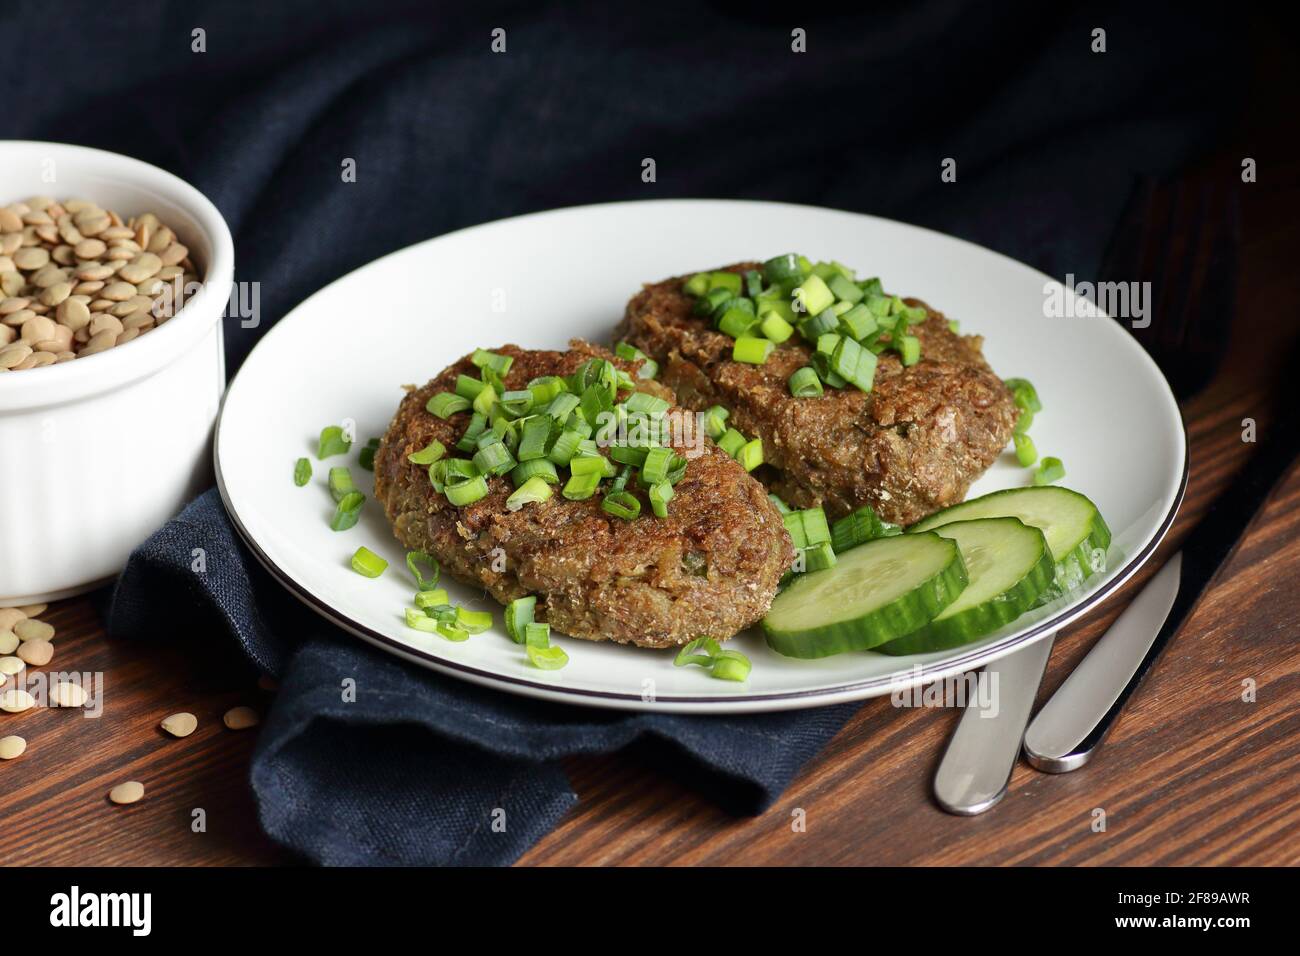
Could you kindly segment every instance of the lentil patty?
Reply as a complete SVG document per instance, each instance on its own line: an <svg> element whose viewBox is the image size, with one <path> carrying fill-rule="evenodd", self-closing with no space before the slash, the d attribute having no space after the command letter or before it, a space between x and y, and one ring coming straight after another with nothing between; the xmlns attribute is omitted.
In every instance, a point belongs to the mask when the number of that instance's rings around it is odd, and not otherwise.
<svg viewBox="0 0 1300 956"><path fill-rule="evenodd" d="M647 285L629 303L617 334L660 363L663 382L674 390L682 406L700 411L718 403L731 411L729 423L748 436L762 438L766 465L759 473L772 489L795 508L822 506L833 519L869 503L883 519L906 525L963 499L971 483L993 463L1010 439L1018 413L1010 392L981 356L982 338L953 333L945 317L917 299L905 299L909 305L924 305L931 315L908 330L921 340L921 362L905 368L892 350L880 354L872 392L828 388L820 398L793 398L787 384L791 374L810 363L811 350L797 335L775 349L764 366L731 362L733 340L693 313L694 298L682 291L683 277ZM746 263L728 267L729 271L762 270L762 264Z"/></svg>
<svg viewBox="0 0 1300 956"><path fill-rule="evenodd" d="M424 409L433 393L454 390L457 374L478 374L467 356L404 398L375 455L375 488L399 541L408 548L429 552L458 581L485 588L502 603L531 593L538 597L537 616L571 637L658 647L678 646L705 634L724 640L766 614L781 576L794 558L792 543L762 485L711 443L690 447L691 430L674 449L690 458L684 477L675 487L667 518L654 518L640 488L643 513L630 523L601 511L601 496L569 502L559 494L511 513L504 504L513 487L508 476L490 478L488 497L459 509L431 487L426 468L410 463L406 456L436 439L451 451L471 417L464 411L444 422ZM575 340L570 351L529 351L510 345L493 350L515 359L504 383L514 390L541 375L569 375L592 356L605 357L629 372L636 367L586 343ZM638 387L672 400L672 394L656 382L642 382ZM695 416L674 407L686 430L694 427Z"/></svg>

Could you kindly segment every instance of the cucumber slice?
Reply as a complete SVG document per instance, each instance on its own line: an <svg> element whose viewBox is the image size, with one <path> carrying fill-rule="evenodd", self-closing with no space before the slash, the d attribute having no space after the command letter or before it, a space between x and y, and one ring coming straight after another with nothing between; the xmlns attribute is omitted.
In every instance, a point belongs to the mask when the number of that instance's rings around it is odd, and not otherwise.
<svg viewBox="0 0 1300 956"><path fill-rule="evenodd" d="M1077 588L1091 575L1105 570L1106 554L1111 538L1111 533L1095 505L1083 495L1062 487L1040 486L999 491L944 509L913 525L908 532L930 531L953 522L988 517L1013 517L1042 530L1056 566L1053 585L1039 597L1038 604L1045 603Z"/></svg>
<svg viewBox="0 0 1300 956"><path fill-rule="evenodd" d="M967 574L957 544L949 539L933 533L890 537L868 542L845 553L832 568L803 574L777 596L762 623L769 646L785 656L808 659L873 648L904 635L927 623L954 601L967 584Z"/></svg>
<svg viewBox="0 0 1300 956"><path fill-rule="evenodd" d="M1011 517L961 521L942 526L934 532L957 543L968 572L969 582L964 591L935 618L914 632L876 649L892 655L922 653L956 647L977 639L1014 620L1031 607L1053 583L1055 564L1042 531Z"/></svg>

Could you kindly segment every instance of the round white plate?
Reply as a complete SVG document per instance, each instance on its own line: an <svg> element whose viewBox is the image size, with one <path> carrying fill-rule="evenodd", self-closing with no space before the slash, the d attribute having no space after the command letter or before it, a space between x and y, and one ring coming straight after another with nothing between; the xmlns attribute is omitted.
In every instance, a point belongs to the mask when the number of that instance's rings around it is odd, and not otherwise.
<svg viewBox="0 0 1300 956"><path fill-rule="evenodd" d="M260 561L296 596L339 626L407 660L504 691L593 706L680 712L734 712L802 708L868 697L977 667L1050 633L1097 605L1145 561L1172 522L1187 480L1186 436L1175 400L1156 365L1117 322L1105 317L1045 318L1047 277L998 253L928 230L859 214L774 203L684 200L610 204L553 211L482 225L425 242L372 262L313 295L278 323L254 349L228 390L219 422L215 453L220 491L238 529ZM815 661L791 660L768 650L757 631L739 635L734 644L754 662L750 679L742 685L713 679L698 667L674 668L672 653L557 637L571 659L562 671L537 671L500 627L500 606L480 592L448 582L454 601L497 612L498 627L459 644L406 628L402 616L414 593L401 549L373 499L356 528L336 534L326 524L334 506L324 485L328 466L347 463L367 493L371 474L357 467L355 451L370 437L382 435L408 383L423 383L473 348L515 343L525 347L560 348L573 336L607 343L628 299L646 281L790 251L853 265L864 275L880 275L888 289L922 298L961 322L962 332L985 335L985 355L999 375L1031 377L1045 405L1031 431L1039 451L1062 458L1068 473L1064 484L1094 499L1114 532L1107 571L1067 598L1031 612L1002 631L959 649L909 658L859 652ZM354 420L359 440L351 455L317 463L313 449L322 426ZM1026 484L1030 475L1007 452L973 488L970 495ZM389 560L389 570L376 580L351 571L350 556L362 543ZM305 488L292 483L294 461L310 456L316 473Z"/></svg>

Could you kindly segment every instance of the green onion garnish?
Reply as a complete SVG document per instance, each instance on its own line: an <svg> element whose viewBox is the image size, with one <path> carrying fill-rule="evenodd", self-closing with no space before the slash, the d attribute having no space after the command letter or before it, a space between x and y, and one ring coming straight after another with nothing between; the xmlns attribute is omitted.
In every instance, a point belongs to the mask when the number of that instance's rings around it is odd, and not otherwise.
<svg viewBox="0 0 1300 956"><path fill-rule="evenodd" d="M449 606L449 595L445 588L433 588L419 591L414 596L414 602L417 608L423 610L431 608ZM408 568L409 566L409 555L408 557Z"/></svg>
<svg viewBox="0 0 1300 956"><path fill-rule="evenodd" d="M716 656L722 650L720 645L714 638L705 636L698 638L682 647L674 660L674 666L684 666L694 664L706 667L711 667ZM695 652L703 650L703 654Z"/></svg>
<svg viewBox="0 0 1300 956"><path fill-rule="evenodd" d="M1019 378L1010 378L1005 380L1006 387L1011 391L1016 405L1023 410L1033 413L1037 413L1043 409L1035 388L1027 379Z"/></svg>
<svg viewBox="0 0 1300 956"><path fill-rule="evenodd" d="M739 451L746 443L746 439L744 435L734 428L728 428L726 431L716 442L719 447L730 456L734 458Z"/></svg>
<svg viewBox="0 0 1300 956"><path fill-rule="evenodd" d="M805 562L805 571L813 571L822 570L834 566L836 562L836 555L830 542L823 541L802 549Z"/></svg>
<svg viewBox="0 0 1300 956"><path fill-rule="evenodd" d="M635 519L640 514L641 508L640 501L633 495L626 491L617 491L604 496L601 507L603 511L621 519L630 521Z"/></svg>
<svg viewBox="0 0 1300 956"><path fill-rule="evenodd" d="M525 639L524 643L530 647L544 648L550 646L550 625L545 623L528 622L524 629Z"/></svg>
<svg viewBox="0 0 1300 956"><path fill-rule="evenodd" d="M470 631L455 624L439 621L435 625L436 632L448 640L455 642L462 642L467 640L470 635Z"/></svg>
<svg viewBox="0 0 1300 956"><path fill-rule="evenodd" d="M554 485L559 483L559 476L556 466L549 460L544 458L522 462L511 471L511 479L516 490L533 478L538 478L548 484Z"/></svg>
<svg viewBox="0 0 1300 956"><path fill-rule="evenodd" d="M670 409L671 404L666 400L644 392L634 392L624 403L628 412L644 414L656 418L662 416Z"/></svg>
<svg viewBox="0 0 1300 956"><path fill-rule="evenodd" d="M498 399L498 393L496 389L490 386L485 386L473 401L473 406L474 411L484 415L491 415Z"/></svg>
<svg viewBox="0 0 1300 956"><path fill-rule="evenodd" d="M500 398L500 404L503 410L509 415L516 418L524 416L531 410L533 403L533 394L529 389L505 391Z"/></svg>
<svg viewBox="0 0 1300 956"><path fill-rule="evenodd" d="M729 410L719 405L714 405L704 413L704 423L707 435L716 441L727 431L726 421L729 416Z"/></svg>
<svg viewBox="0 0 1300 956"><path fill-rule="evenodd" d="M480 475L470 478L465 478L455 483L446 484L445 495L450 503L458 507L467 505L486 497L489 491L485 476Z"/></svg>
<svg viewBox="0 0 1300 956"><path fill-rule="evenodd" d="M648 449L641 467L641 474L643 482L649 485L657 484L665 481L673 464L674 452L669 448L660 447Z"/></svg>
<svg viewBox="0 0 1300 956"><path fill-rule="evenodd" d="M738 296L741 292L742 278L740 274L726 271L718 271L710 273L709 290L724 289L734 296Z"/></svg>
<svg viewBox="0 0 1300 956"><path fill-rule="evenodd" d="M470 406L470 400L450 392L441 392L431 397L426 404L426 410L440 418L446 421L453 414L467 410Z"/></svg>
<svg viewBox="0 0 1300 956"><path fill-rule="evenodd" d="M866 306L860 303L839 315L839 325L842 331L851 338L860 341L878 330L878 324L876 318Z"/></svg>
<svg viewBox="0 0 1300 956"><path fill-rule="evenodd" d="M471 611L459 606L456 610L456 624L471 634L482 633L490 628L493 621L491 613L487 611Z"/></svg>
<svg viewBox="0 0 1300 956"><path fill-rule="evenodd" d="M376 438L371 438L365 447L363 447L359 453L359 463L362 468L370 471L374 471L374 458L379 446L380 439Z"/></svg>
<svg viewBox="0 0 1300 956"><path fill-rule="evenodd" d="M816 316L834 304L836 297L821 278L815 275L811 275L804 278L796 289L794 295L795 300L800 304L801 310L809 315Z"/></svg>
<svg viewBox="0 0 1300 956"><path fill-rule="evenodd" d="M487 383L463 374L457 376L456 386L454 390L456 394L471 402L475 400L484 388L488 387Z"/></svg>
<svg viewBox="0 0 1300 956"><path fill-rule="evenodd" d="M796 254L790 253L771 258L765 262L763 271L765 280L771 284L777 284L797 280L803 277L799 262L799 258Z"/></svg>
<svg viewBox="0 0 1300 956"><path fill-rule="evenodd" d="M603 476L603 471L584 474L573 474L562 490L562 496L569 500L584 500L592 497ZM574 459L575 462L582 459Z"/></svg>
<svg viewBox="0 0 1300 956"><path fill-rule="evenodd" d="M533 622L537 597L530 595L512 600L505 608L504 621L508 635L517 643L522 644L526 642L526 626Z"/></svg>
<svg viewBox="0 0 1300 956"><path fill-rule="evenodd" d="M849 514L835 521L831 529L831 543L836 553L841 553L880 536L881 530L881 523L873 508L865 504Z"/></svg>
<svg viewBox="0 0 1300 956"><path fill-rule="evenodd" d="M553 646L540 647L529 645L526 649L527 657L535 667L545 670L557 670L562 668L567 664L569 659L567 653L559 647Z"/></svg>
<svg viewBox="0 0 1300 956"><path fill-rule="evenodd" d="M477 348L471 357L472 364L481 369L489 369L501 376L505 376L513 364L514 358Z"/></svg>
<svg viewBox="0 0 1300 956"><path fill-rule="evenodd" d="M411 551L406 554L405 563L416 583L417 591L423 592L435 589L440 578L440 566L436 559L422 551ZM426 579L418 567L422 563L429 568L430 576Z"/></svg>
<svg viewBox="0 0 1300 956"><path fill-rule="evenodd" d="M301 487L307 484L312 476L312 467L309 459L303 457L296 460L294 471L294 481L295 485Z"/></svg>
<svg viewBox="0 0 1300 956"><path fill-rule="evenodd" d="M807 341L816 343L823 335L835 332L839 327L840 317L832 309L827 309L820 314L808 317L799 323L798 327L801 334Z"/></svg>
<svg viewBox="0 0 1300 956"><path fill-rule="evenodd" d="M547 457L552 462L557 465L564 466L568 465L577 451L578 447L583 440L583 435L579 431L565 430L555 440Z"/></svg>
<svg viewBox="0 0 1300 956"><path fill-rule="evenodd" d="M1035 445L1028 434L1016 433L1012 435L1017 461L1023 467L1029 467L1037 461L1038 456Z"/></svg>
<svg viewBox="0 0 1300 956"><path fill-rule="evenodd" d="M761 439L755 438L744 444L736 454L736 460L748 471L752 471L763 463L763 447Z"/></svg>
<svg viewBox="0 0 1300 956"><path fill-rule="evenodd" d="M774 312L769 312L763 318L760 325L761 332L769 340L778 344L785 342L793 335L794 327L787 320Z"/></svg>
<svg viewBox="0 0 1300 956"><path fill-rule="evenodd" d="M825 542L830 542L832 539L823 508L815 508L793 511L783 516L783 523L793 542L796 549L802 549Z"/></svg>
<svg viewBox="0 0 1300 956"><path fill-rule="evenodd" d="M789 386L792 396L799 398L817 397L824 394L823 386L815 370L811 367L804 367L797 370L789 379Z"/></svg>
<svg viewBox="0 0 1300 956"><path fill-rule="evenodd" d="M407 627L428 633L435 633L439 622L422 611L415 608L406 608L405 613L405 622Z"/></svg>
<svg viewBox="0 0 1300 956"><path fill-rule="evenodd" d="M547 501L553 494L552 488L542 476L532 476L525 481L506 499L506 506L509 511L518 511L526 504Z"/></svg>
<svg viewBox="0 0 1300 956"><path fill-rule="evenodd" d="M331 519L330 524L331 529L335 531L343 531L355 526L366 499L363 494L354 491L343 497L337 504L335 513Z"/></svg>
<svg viewBox="0 0 1300 956"><path fill-rule="evenodd" d="M499 440L482 447L473 457L473 462L482 475L501 475L507 473L515 467L517 462L504 443Z"/></svg>
<svg viewBox="0 0 1300 956"><path fill-rule="evenodd" d="M693 296L699 296L708 291L709 285L709 273L697 273L683 284L683 290Z"/></svg>
<svg viewBox="0 0 1300 956"><path fill-rule="evenodd" d="M1059 458L1048 456L1042 458L1040 465L1033 477L1033 485L1047 485L1059 480L1064 477L1066 473L1063 464Z"/></svg>
<svg viewBox="0 0 1300 956"><path fill-rule="evenodd" d="M747 336L743 336L736 339L733 349L733 360L737 362L760 365L764 364L770 356L776 344L770 339Z"/></svg>
<svg viewBox="0 0 1300 956"><path fill-rule="evenodd" d="M446 452L445 446L437 440L433 440L421 450L410 453L407 457L411 463L422 465L429 465L443 457Z"/></svg>
<svg viewBox="0 0 1300 956"><path fill-rule="evenodd" d="M524 422L522 434L517 453L520 462L544 458L554 425L554 421L549 416L539 415L528 419Z"/></svg>
<svg viewBox="0 0 1300 956"><path fill-rule="evenodd" d="M351 560L352 569L365 577L376 578L381 575L388 565L387 561L365 547L361 545L354 554Z"/></svg>
<svg viewBox="0 0 1300 956"><path fill-rule="evenodd" d="M715 657L711 671L711 676L718 679L742 682L747 679L752 669L752 665L748 658L739 652L732 650L723 650Z"/></svg>
<svg viewBox="0 0 1300 956"><path fill-rule="evenodd" d="M351 441L340 426L327 426L320 431L317 454L317 460L323 460L328 457L339 454L346 454L350 449Z"/></svg>
<svg viewBox="0 0 1300 956"><path fill-rule="evenodd" d="M758 322L755 315L745 310L738 308L729 308L721 317L718 322L718 330L732 338L739 338L747 334L752 327Z"/></svg>
<svg viewBox="0 0 1300 956"><path fill-rule="evenodd" d="M455 446L458 450L468 453L478 449L477 440L488 429L488 418L480 412L474 412L464 434Z"/></svg>
<svg viewBox="0 0 1300 956"><path fill-rule="evenodd" d="M909 335L901 335L898 340L898 349L903 366L912 366L919 362L921 355L920 341L917 337Z"/></svg>
<svg viewBox="0 0 1300 956"><path fill-rule="evenodd" d="M355 486L349 469L343 465L329 468L328 477L328 486L332 497L335 502L340 502L343 498L357 490Z"/></svg>
<svg viewBox="0 0 1300 956"><path fill-rule="evenodd" d="M777 495L773 493L769 493L768 498L782 515L790 514L792 510L787 503Z"/></svg>
<svg viewBox="0 0 1300 956"><path fill-rule="evenodd" d="M675 493L672 485L666 481L651 485L648 495L652 510L656 517L663 518L668 517L668 505Z"/></svg>

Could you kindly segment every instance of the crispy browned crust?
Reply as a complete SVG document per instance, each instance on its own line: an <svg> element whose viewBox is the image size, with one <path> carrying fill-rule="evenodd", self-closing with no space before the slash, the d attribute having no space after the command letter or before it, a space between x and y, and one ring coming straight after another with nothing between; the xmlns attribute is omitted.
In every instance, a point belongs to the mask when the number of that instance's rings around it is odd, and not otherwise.
<svg viewBox="0 0 1300 956"><path fill-rule="evenodd" d="M618 333L663 366L662 381L674 390L682 406L700 411L718 403L731 410L731 423L748 436L762 437L767 468L759 475L793 507L823 506L832 518L869 503L884 520L907 525L963 499L971 483L994 462L1009 440L1018 413L1008 389L983 359L980 336L961 336L950 331L945 316L926 305L931 317L910 329L921 341L922 361L905 369L894 352L880 354L873 391L867 395L855 388L828 389L821 398L793 398L787 386L791 373L810 363L811 350L795 337L777 348L762 367L730 361L732 340L692 313L693 299L681 290L683 277L648 285L630 301ZM733 272L762 267L758 263L745 263L727 267Z"/></svg>
<svg viewBox="0 0 1300 956"><path fill-rule="evenodd" d="M467 584L484 587L502 603L527 594L538 595L537 616L569 636L657 647L678 646L705 634L724 640L766 614L780 577L794 559L793 548L779 515L762 486L729 457L710 444L691 460L664 519L654 518L641 490L643 516L629 523L602 512L600 497L570 502L557 493L550 500L510 513L504 503L513 488L507 476L490 479L488 497L458 509L430 486L426 468L409 463L406 456L436 439L450 449L463 433L470 416L466 411L443 421L425 410L426 401L436 392L453 390L457 374L478 374L467 356L404 398L375 456L375 487L399 542L437 557L446 572ZM595 354L631 371L634 367L602 349L575 340L570 351L527 351L510 344L493 350L516 359L505 381L507 388L521 388L538 375L568 375ZM639 386L672 401L672 393L656 382ZM682 445L678 453L698 454ZM694 417L677 408L671 414Z"/></svg>

